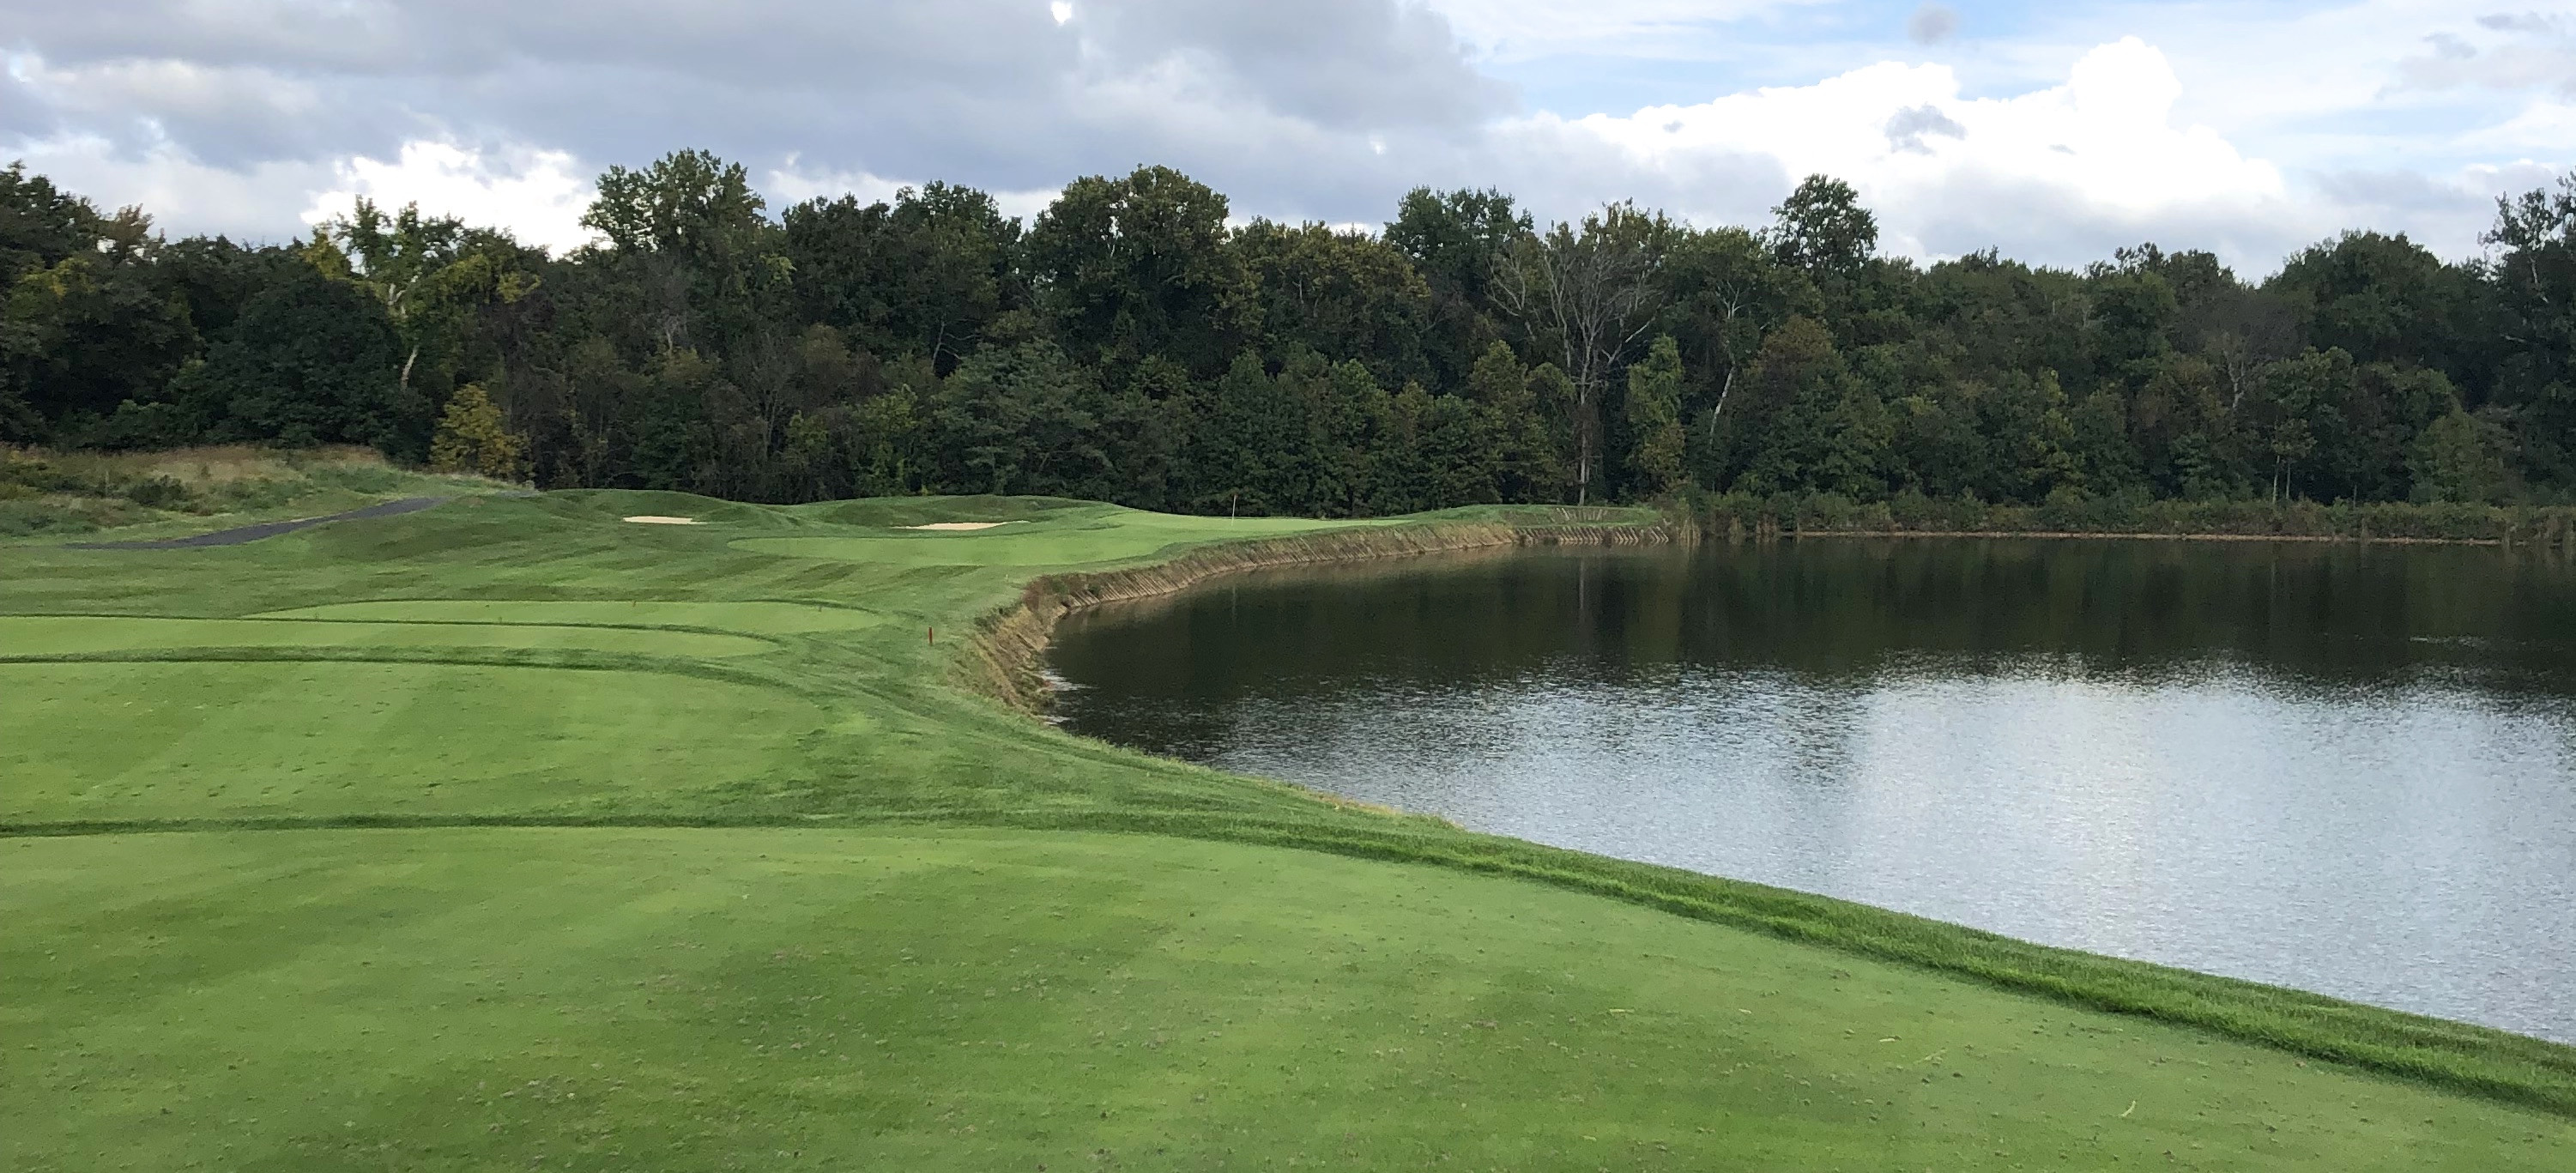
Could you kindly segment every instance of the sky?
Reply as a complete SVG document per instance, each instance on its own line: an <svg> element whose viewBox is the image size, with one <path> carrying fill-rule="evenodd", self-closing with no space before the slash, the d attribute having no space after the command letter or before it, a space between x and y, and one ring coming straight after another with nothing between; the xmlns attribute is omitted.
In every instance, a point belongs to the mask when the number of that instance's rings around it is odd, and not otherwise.
<svg viewBox="0 0 2576 1173"><path fill-rule="evenodd" d="M1011 215L1034 216L1069 178L1167 163L1228 194L1235 216L1376 226L1411 187L1499 187L1548 220L1629 198L1702 225L1758 223L1805 174L1849 180L1881 219L1883 248L1929 261L1989 248L2033 262L2076 267L2138 242L2212 250L2250 277L2347 228L2403 232L2448 258L2479 256L2496 195L2547 186L2576 163L2576 0L2242 0L2214 3L1964 0L210 0L0 0L0 160L16 159L106 206L142 204L166 231L282 240L366 197L494 224L559 250L589 239L576 223L599 171L698 146L745 164L773 206L851 191L872 199L936 178L987 189Z"/></svg>

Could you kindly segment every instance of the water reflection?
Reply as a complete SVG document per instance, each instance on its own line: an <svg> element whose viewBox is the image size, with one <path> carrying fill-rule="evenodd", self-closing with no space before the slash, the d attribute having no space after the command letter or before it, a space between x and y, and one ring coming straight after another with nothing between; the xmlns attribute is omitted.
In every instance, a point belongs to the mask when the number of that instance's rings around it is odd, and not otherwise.
<svg viewBox="0 0 2576 1173"><path fill-rule="evenodd" d="M2306 988L2576 1042L2576 619L2576 576L2561 562L2483 550L2109 542L1812 543L1678 552L1531 552L1248 577L1162 604L1097 612L1067 626L1056 653L1075 730L1245 772L1281 777L1534 840L1841 896L2033 939Z"/></svg>

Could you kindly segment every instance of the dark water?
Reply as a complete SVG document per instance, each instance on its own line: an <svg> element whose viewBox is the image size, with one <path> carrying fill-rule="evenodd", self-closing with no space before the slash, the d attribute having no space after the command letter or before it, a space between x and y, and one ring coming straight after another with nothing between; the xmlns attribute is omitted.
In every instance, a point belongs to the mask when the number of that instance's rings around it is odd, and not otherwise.
<svg viewBox="0 0 2576 1173"><path fill-rule="evenodd" d="M1694 550L1519 552L1238 577L1167 602L1098 611L1066 624L1055 655L1069 727L1120 743L1450 818L1480 830L1848 898L2051 943L2237 976L2576 1042L2576 573L2562 557L2490 550L2222 543L1830 540Z"/></svg>

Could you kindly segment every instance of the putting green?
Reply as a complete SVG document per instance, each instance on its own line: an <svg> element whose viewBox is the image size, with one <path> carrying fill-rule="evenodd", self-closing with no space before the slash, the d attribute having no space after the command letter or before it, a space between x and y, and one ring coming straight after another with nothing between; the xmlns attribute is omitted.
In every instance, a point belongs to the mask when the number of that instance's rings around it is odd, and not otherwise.
<svg viewBox="0 0 2576 1173"><path fill-rule="evenodd" d="M2116 1020L1526 883L1282 850L1118 835L976 831L448 829L100 837L0 842L2 885L0 1083L12 1092L0 1163L19 1170L181 1167L419 1170L1337 1168L2559 1170L2576 1161L2576 1127L2558 1119L2311 1066L2284 1054L2150 1023Z"/></svg>
<svg viewBox="0 0 2576 1173"><path fill-rule="evenodd" d="M331 622L272 619L183 619L75 616L0 616L0 656L59 656L91 653L216 648L502 648L579 650L717 659L774 651L772 643L736 635L598 627L438 622Z"/></svg>
<svg viewBox="0 0 2576 1173"><path fill-rule="evenodd" d="M0 663L0 821L185 819L599 809L734 782L797 776L796 741L826 722L816 706L782 690L670 674L431 664L308 662Z"/></svg>
<svg viewBox="0 0 2576 1173"><path fill-rule="evenodd" d="M853 631L885 622L883 615L855 608L780 602L712 602L423 599L336 604L279 611L263 618L302 618L446 623L683 626L776 635Z"/></svg>

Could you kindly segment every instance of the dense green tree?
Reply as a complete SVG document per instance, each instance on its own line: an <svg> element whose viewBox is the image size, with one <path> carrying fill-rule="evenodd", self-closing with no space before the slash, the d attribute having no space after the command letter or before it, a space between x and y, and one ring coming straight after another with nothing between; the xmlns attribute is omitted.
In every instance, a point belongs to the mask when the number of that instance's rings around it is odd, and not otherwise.
<svg viewBox="0 0 2576 1173"><path fill-rule="evenodd" d="M2471 345L2468 340L2482 310L2477 276L2465 267L2448 265L2401 234L2394 236L2358 230L2293 255L2265 288L2285 299L2298 314L2307 343L2321 350L2342 350L2360 363L2387 363L2440 370L2457 381L2469 370Z"/></svg>
<svg viewBox="0 0 2576 1173"><path fill-rule="evenodd" d="M2083 398L2070 410L2068 450L2074 474L2069 483L2096 494L2109 494L2136 487L2143 477L2129 431L2126 401L2115 391L2099 390Z"/></svg>
<svg viewBox="0 0 2576 1173"><path fill-rule="evenodd" d="M468 385L451 398L433 436L428 464L434 471L470 473L501 479L515 479L520 474L525 441L509 431L500 410L479 385Z"/></svg>
<svg viewBox="0 0 2576 1173"><path fill-rule="evenodd" d="M99 241L106 236L106 220L89 201L56 187L46 176L28 174L22 162L0 169L0 282L15 283L24 273L52 266L71 256L94 252Z"/></svg>
<svg viewBox="0 0 2576 1173"><path fill-rule="evenodd" d="M580 223L604 236L627 277L645 291L647 324L664 349L703 345L724 348L749 335L786 295L792 264L777 248L776 229L765 217L766 201L750 187L746 168L703 151L679 151L638 172L613 166L598 180L598 194Z"/></svg>
<svg viewBox="0 0 2576 1173"><path fill-rule="evenodd" d="M1629 461L1640 493L1654 495L1672 491L1682 483L1685 469L1685 435L1681 401L1684 371L1678 344L1669 334L1654 339L1645 358L1629 368L1625 407L1633 443Z"/></svg>
<svg viewBox="0 0 2576 1173"><path fill-rule="evenodd" d="M2297 485L2294 478L2308 471L2321 440L2343 439L2349 430L2341 408L2350 398L2356 375L2351 356L2338 348L2322 352L2310 350L2295 358L2267 365L2258 381L2258 394L2245 418L2268 462L2269 496L2277 498Z"/></svg>
<svg viewBox="0 0 2576 1173"><path fill-rule="evenodd" d="M1817 275L1854 279L1875 254L1879 233L1874 215L1861 204L1853 187L1841 180L1821 175L1810 175L1774 210L1775 222L1768 237L1779 263Z"/></svg>
<svg viewBox="0 0 2576 1173"><path fill-rule="evenodd" d="M1099 400L1095 374L1071 361L1053 343L1031 342L982 349L942 382L930 405L931 431L945 481L969 492L1104 497L1112 492L1111 465L1099 418L1090 408Z"/></svg>
<svg viewBox="0 0 2576 1173"><path fill-rule="evenodd" d="M1684 410L1691 415L1723 416L1738 380L1767 333L1792 313L1819 314L1817 291L1799 270L1779 264L1755 234L1734 227L1701 231L1675 233L1658 265L1660 329L1676 339L1685 366L1696 376L1684 392Z"/></svg>
<svg viewBox="0 0 2576 1173"><path fill-rule="evenodd" d="M2434 421L2462 408L2458 391L2440 371L2375 362L2358 368L2341 384L2342 400L2334 414L2335 432L2323 439L2309 487L2313 494L2357 501L2402 500L2410 496L2409 454L2422 432Z"/></svg>
<svg viewBox="0 0 2576 1173"><path fill-rule="evenodd" d="M2091 362L2084 328L2089 309L2081 277L2065 272L2031 267L1987 251L1933 266L1924 275L1915 294L1915 313L1924 323L1919 344L1943 366L1942 374L1951 378L1974 377L2007 370L2090 370Z"/></svg>
<svg viewBox="0 0 2576 1173"><path fill-rule="evenodd" d="M399 382L402 341L379 301L356 286L309 269L253 298L198 364L175 380L174 397L212 440L276 440L287 444L350 443L425 454L429 417L424 404L404 399Z"/></svg>
<svg viewBox="0 0 2576 1173"><path fill-rule="evenodd" d="M2511 493L2513 477L2505 453L2508 442L2503 429L2490 420L2481 420L2458 408L2426 425L2408 456L2413 483L2413 499L2424 502L2463 503L2489 503L2504 499Z"/></svg>
<svg viewBox="0 0 2576 1173"><path fill-rule="evenodd" d="M2156 272L2140 269L2115 269L2099 272L2087 283L2091 315L2088 327L2098 381L2130 389L2150 378L2164 357L2173 350L2173 336L2180 317L2180 302L2170 283Z"/></svg>
<svg viewBox="0 0 2576 1173"><path fill-rule="evenodd" d="M114 443L123 437L99 423L130 400L153 400L203 342L183 303L174 299L155 266L161 241L139 208L102 216L89 202L14 164L0 172L0 440L60 440Z"/></svg>
<svg viewBox="0 0 2576 1173"><path fill-rule="evenodd" d="M1561 500L1569 479L1565 444L1570 431L1554 421L1563 414L1572 389L1552 364L1534 372L1523 364L1508 344L1496 340L1479 356L1466 382L1464 397L1481 415L1493 458L1496 490L1505 500L1551 502Z"/></svg>
<svg viewBox="0 0 2576 1173"><path fill-rule="evenodd" d="M53 425L45 431L78 433L117 411L124 402L157 400L167 383L202 345L182 302L168 292L139 264L116 264L103 255L71 256L19 276L0 308L0 381L14 389L20 400Z"/></svg>
<svg viewBox="0 0 2576 1173"><path fill-rule="evenodd" d="M1463 394L1428 394L1420 384L1408 384L1397 397L1398 413L1406 430L1405 443L1399 449L1423 469L1423 491L1413 499L1416 508L1436 508L1501 501L1504 461L1510 447L1499 439L1496 419Z"/></svg>
<svg viewBox="0 0 2576 1173"><path fill-rule="evenodd" d="M423 216L415 204L390 214L361 196L348 216L326 221L314 248L325 252L326 270L356 283L381 301L406 350L398 377L398 396L443 403L457 382L477 316L484 307L516 302L537 286L532 254L501 234L473 228L454 218Z"/></svg>
<svg viewBox="0 0 2576 1173"><path fill-rule="evenodd" d="M699 151L605 174L587 220L602 242L558 257L452 219L360 202L311 237L269 246L162 237L139 209L106 214L19 166L0 173L0 440L111 447L227 440L371 443L403 458L460 457L464 435L524 437L526 472L540 484L663 487L782 502L871 492L1056 492L1179 510L1362 515L1483 501L1635 500L1681 489L2078 504L2093 496L2268 500L2556 500L2576 492L2576 186L2503 200L2485 262L2448 264L2403 237L2351 232L2302 251L2258 287L2208 253L2140 244L2072 272L1979 253L1927 266L1877 253L1876 219L1846 183L1811 177L1759 229L1687 226L1625 203L1540 232L1507 194L1475 190L1409 192L1380 234L1258 220L1232 227L1223 196L1164 167L1074 181L1025 234L986 193L936 182L878 201L812 199L773 218L743 168Z"/></svg>
<svg viewBox="0 0 2576 1173"><path fill-rule="evenodd" d="M1110 489L1099 496L1133 507L1156 510L1180 509L1188 470L1186 459L1199 406L1198 390L1185 369L1167 359L1155 355L1139 363L1125 384L1106 396L1097 412L1110 462Z"/></svg>
<svg viewBox="0 0 2576 1173"><path fill-rule="evenodd" d="M1201 376L1225 369L1233 350L1254 336L1259 326L1253 284L1224 227L1229 208L1224 197L1168 167L1144 167L1118 180L1094 175L1076 180L1042 213L1028 235L1025 252L1038 293L1066 346L1089 361L1120 365L1159 353Z"/></svg>
<svg viewBox="0 0 2576 1173"><path fill-rule="evenodd" d="M931 462L925 454L928 443L922 416L922 388L933 383L936 375L925 361L899 368L882 392L861 401L850 409L848 446L854 493L864 496L899 495L924 488Z"/></svg>
<svg viewBox="0 0 2576 1173"><path fill-rule="evenodd" d="M2532 478L2576 489L2576 174L2569 174L2552 190L2536 190L2499 202L2497 223L2482 239L2501 254L2495 259L2491 289L2501 322L2494 333L2503 345L2495 363L2494 404L2512 421L2521 465Z"/></svg>
<svg viewBox="0 0 2576 1173"><path fill-rule="evenodd" d="M1457 386L1491 343L1506 339L1508 330L1495 311L1492 284L1495 265L1517 241L1532 234L1532 222L1511 197L1498 191L1462 189L1443 192L1418 187L1401 199L1395 219L1385 225L1385 242L1408 258L1425 282L1431 297L1424 357L1441 386Z"/></svg>
<svg viewBox="0 0 2576 1173"><path fill-rule="evenodd" d="M1811 430L1822 425L1819 406L1832 402L1831 384L1843 373L1843 361L1828 330L1813 318L1795 314L1766 337L1739 392L1741 403L1729 414L1717 416L1709 440L1711 487L1771 494L1804 483L1807 463L1815 457L1819 439ZM1792 407L1803 402L1809 410L1793 415Z"/></svg>
<svg viewBox="0 0 2576 1173"><path fill-rule="evenodd" d="M788 208L782 218L781 251L790 263L796 313L806 321L832 325L879 354L923 354L945 373L983 342L987 329L1001 314L1024 307L1026 294L1014 264L1021 234L1018 222L1003 216L991 195L974 189L936 182L898 191L893 204L860 205L854 197L820 198Z"/></svg>
<svg viewBox="0 0 2576 1173"><path fill-rule="evenodd" d="M1307 402L1314 460L1312 498L1295 511L1342 516L1361 516L1384 511L1379 483L1390 464L1397 437L1392 398L1374 374L1364 365L1351 359L1320 370L1320 357L1300 357L1281 377L1296 382Z"/></svg>
<svg viewBox="0 0 2576 1173"><path fill-rule="evenodd" d="M1363 362L1380 380L1403 380L1427 374L1424 349L1431 304L1430 288L1404 255L1376 237L1309 224L1293 228L1258 219L1234 235L1233 244L1253 288L1264 353L1279 362L1300 349L1311 350L1331 360Z"/></svg>

